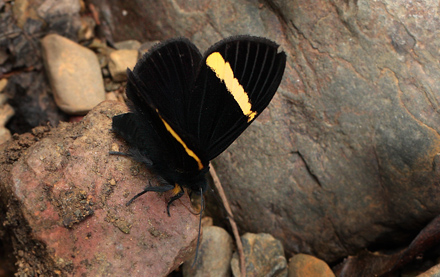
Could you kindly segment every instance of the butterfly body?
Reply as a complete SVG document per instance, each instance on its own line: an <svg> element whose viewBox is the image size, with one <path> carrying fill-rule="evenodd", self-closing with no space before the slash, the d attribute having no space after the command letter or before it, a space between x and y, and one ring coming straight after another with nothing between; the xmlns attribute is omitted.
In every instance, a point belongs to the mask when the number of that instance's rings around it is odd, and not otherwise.
<svg viewBox="0 0 440 277"><path fill-rule="evenodd" d="M161 187L148 187L134 198L148 191L164 191L173 190L174 195L169 204L183 194L183 188L187 188L196 193L201 194L207 189L205 175L209 169L209 162L227 148L267 106L278 88L284 71L286 59L284 52L278 53L278 45L266 39L249 36L236 36L221 41L214 45L202 56L197 48L189 40L182 38L166 41L152 48L136 65L133 71L127 70L128 78L126 93L133 106L130 113L114 116L112 129L131 145L131 156L144 164L159 176Z"/></svg>

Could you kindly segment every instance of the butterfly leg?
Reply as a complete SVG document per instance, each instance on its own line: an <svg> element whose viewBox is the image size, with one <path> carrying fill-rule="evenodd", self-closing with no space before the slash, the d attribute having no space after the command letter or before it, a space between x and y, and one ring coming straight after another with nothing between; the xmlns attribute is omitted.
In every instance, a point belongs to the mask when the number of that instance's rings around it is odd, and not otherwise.
<svg viewBox="0 0 440 277"><path fill-rule="evenodd" d="M132 155L130 153L126 153L117 151L109 151L109 154L112 155L116 155L127 156L131 157Z"/></svg>
<svg viewBox="0 0 440 277"><path fill-rule="evenodd" d="M173 202L178 199L182 197L184 193L184 191L182 187L180 185L176 184L175 185L173 189L172 188L173 195L169 201L167 205L167 212L169 217L170 215L169 208L172 203Z"/></svg>
<svg viewBox="0 0 440 277"><path fill-rule="evenodd" d="M112 155L117 155L130 157L136 161L143 163L148 167L152 166L152 161L140 152L140 150L136 148L130 148L129 153L127 153L116 151L109 151L109 154Z"/></svg>
<svg viewBox="0 0 440 277"><path fill-rule="evenodd" d="M130 200L126 203L126 206L128 206L136 199L146 193L150 191L159 192L164 192L175 189L174 188L174 186L170 185L157 186L157 187L150 186L151 185L149 182L149 186L146 187L145 188L143 191L137 194Z"/></svg>

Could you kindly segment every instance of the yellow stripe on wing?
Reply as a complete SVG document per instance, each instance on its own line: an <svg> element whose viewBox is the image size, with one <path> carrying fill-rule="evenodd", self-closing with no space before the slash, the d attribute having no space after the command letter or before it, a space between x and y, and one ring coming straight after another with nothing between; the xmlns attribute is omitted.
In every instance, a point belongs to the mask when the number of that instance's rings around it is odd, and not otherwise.
<svg viewBox="0 0 440 277"><path fill-rule="evenodd" d="M244 115L248 117L248 123L255 117L257 113L251 110L252 106L248 96L244 89L240 84L238 80L234 77L234 73L229 63L225 61L221 54L219 52L215 52L207 56L206 63L216 75L219 79L223 81L227 89L232 95L242 111Z"/></svg>
<svg viewBox="0 0 440 277"><path fill-rule="evenodd" d="M187 153L187 154L193 158L194 158L198 165L199 170L203 169L203 165L199 157L190 149L188 147L185 143L180 137L171 127L160 115L158 110L156 110L160 118L164 124L167 130L183 147Z"/></svg>

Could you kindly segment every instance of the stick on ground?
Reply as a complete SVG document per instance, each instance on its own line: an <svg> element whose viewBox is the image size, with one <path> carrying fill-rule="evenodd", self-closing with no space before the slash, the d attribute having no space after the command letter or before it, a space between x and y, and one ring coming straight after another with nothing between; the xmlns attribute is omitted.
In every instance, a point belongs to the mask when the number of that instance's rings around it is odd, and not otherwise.
<svg viewBox="0 0 440 277"><path fill-rule="evenodd" d="M215 170L211 163L209 171L213 179L214 184L222 200L224 206L229 216L228 217L236 242L238 254L239 256L241 276L244 277L246 276L246 273L245 260L242 242L240 237L236 223L234 219L233 218L231 209L228 201Z"/></svg>

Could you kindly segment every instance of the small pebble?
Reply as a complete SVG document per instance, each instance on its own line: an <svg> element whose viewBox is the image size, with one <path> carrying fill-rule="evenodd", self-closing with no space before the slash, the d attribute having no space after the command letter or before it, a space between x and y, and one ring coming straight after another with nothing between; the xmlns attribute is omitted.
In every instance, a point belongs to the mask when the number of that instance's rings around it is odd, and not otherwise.
<svg viewBox="0 0 440 277"><path fill-rule="evenodd" d="M43 38L41 42L42 43L43 55L45 66L54 95L57 106L66 113L76 115L81 115L85 114L98 104L105 100L105 94L102 75L99 63L96 55L90 50L64 37L54 34L50 34Z"/></svg>
<svg viewBox="0 0 440 277"><path fill-rule="evenodd" d="M4 91L3 90L6 86L8 82L9 81L5 78L1 79L0 80L0 92ZM1 61L0 63L1 65Z"/></svg>
<svg viewBox="0 0 440 277"><path fill-rule="evenodd" d="M297 254L290 259L289 264L289 277L315 276L318 277L334 277L335 275L327 264L323 261L313 256L304 254Z"/></svg>
<svg viewBox="0 0 440 277"><path fill-rule="evenodd" d="M114 92L110 92L106 93L106 100L118 101L118 99Z"/></svg>
<svg viewBox="0 0 440 277"><path fill-rule="evenodd" d="M183 276L218 276L220 277L225 276L230 276L230 261L232 256L233 246L233 242L231 236L222 228L215 226L203 227L203 235L199 250L197 261L193 267L194 257L188 260L183 266Z"/></svg>
<svg viewBox="0 0 440 277"><path fill-rule="evenodd" d="M91 17L81 17L81 26L79 30L78 31L78 40L81 41L89 40L93 38L94 36L94 31L96 23L95 22Z"/></svg>
<svg viewBox="0 0 440 277"><path fill-rule="evenodd" d="M8 129L4 127L0 127L0 144L4 143L5 142L11 138L11 134L9 130Z"/></svg>
<svg viewBox="0 0 440 277"><path fill-rule="evenodd" d="M263 233L258 234L246 233L241 238L243 245L246 267L246 276L287 276L287 262L284 254L284 250L281 242L269 234ZM233 276L241 276L240 270L238 253L235 252L231 261L231 265Z"/></svg>
<svg viewBox="0 0 440 277"><path fill-rule="evenodd" d="M5 105L0 105L0 126L5 126L8 121L14 116L15 112L11 105L7 104L3 104Z"/></svg>
<svg viewBox="0 0 440 277"><path fill-rule="evenodd" d="M112 52L109 56L109 63L108 65L110 73L114 81L119 82L124 81L128 78L126 72L127 68L133 69L137 61L138 57L138 50L117 50Z"/></svg>

